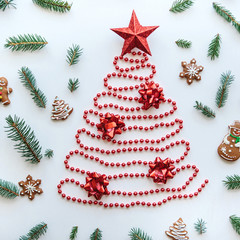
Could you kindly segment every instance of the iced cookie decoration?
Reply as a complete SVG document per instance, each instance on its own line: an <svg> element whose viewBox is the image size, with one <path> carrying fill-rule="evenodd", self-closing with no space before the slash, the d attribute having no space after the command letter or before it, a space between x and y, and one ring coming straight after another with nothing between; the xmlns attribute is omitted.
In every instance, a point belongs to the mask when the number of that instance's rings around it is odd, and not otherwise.
<svg viewBox="0 0 240 240"><path fill-rule="evenodd" d="M182 62L183 71L181 72L179 76L182 78L186 78L189 85L192 84L193 80L195 80L200 81L201 79L200 72L202 72L204 68L203 66L197 66L196 64L196 60L193 58L188 65L186 61Z"/></svg>
<svg viewBox="0 0 240 240"><path fill-rule="evenodd" d="M218 150L218 154L224 159L229 161L233 161L237 160L240 156L240 121L235 121L234 124L229 126L229 132L224 138L221 144L219 145Z"/></svg>
<svg viewBox="0 0 240 240"><path fill-rule="evenodd" d="M183 221L182 218L179 218L178 221L173 224L173 226L169 227L169 231L165 231L166 235L172 238L172 239L179 240L185 240L189 239L188 234L189 233L185 230L186 226Z"/></svg>
<svg viewBox="0 0 240 240"><path fill-rule="evenodd" d="M43 192L43 191L39 186L41 183L41 179L33 180L32 176L28 175L26 179L26 181L21 181L19 182L19 186L23 189L20 193L21 197L22 196L28 195L28 197L31 201L32 200L34 199L36 194L42 194Z"/></svg>
<svg viewBox="0 0 240 240"><path fill-rule="evenodd" d="M58 96L57 98L56 96L55 99L52 105L53 106L52 115L51 119L54 120L64 120L68 118L71 114L73 112L73 108L70 108L68 104L66 104L64 100L59 100Z"/></svg>
<svg viewBox="0 0 240 240"><path fill-rule="evenodd" d="M8 88L8 82L6 78L2 77L0 77L0 101L1 101L3 105L9 105L11 103L8 97L9 94L13 91L12 88Z"/></svg>

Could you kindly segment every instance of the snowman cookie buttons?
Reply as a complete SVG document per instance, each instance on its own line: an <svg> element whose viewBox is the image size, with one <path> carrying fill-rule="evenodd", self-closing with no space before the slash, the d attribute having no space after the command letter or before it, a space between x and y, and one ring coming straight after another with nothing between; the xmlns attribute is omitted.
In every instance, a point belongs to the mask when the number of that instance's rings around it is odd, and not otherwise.
<svg viewBox="0 0 240 240"><path fill-rule="evenodd" d="M240 156L240 121L235 121L234 124L229 126L229 132L224 138L222 142L219 146L218 148L218 152L219 156L226 160L231 161L239 160L238 159Z"/></svg>

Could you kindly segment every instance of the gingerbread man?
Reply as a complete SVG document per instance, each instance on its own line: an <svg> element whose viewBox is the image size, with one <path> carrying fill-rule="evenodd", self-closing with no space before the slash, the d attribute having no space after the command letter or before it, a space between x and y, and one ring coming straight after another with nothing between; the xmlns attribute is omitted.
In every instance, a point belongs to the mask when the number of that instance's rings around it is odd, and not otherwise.
<svg viewBox="0 0 240 240"><path fill-rule="evenodd" d="M7 85L8 87L8 82L6 78L2 77L0 77L0 101L1 101L3 105L9 105L11 103L8 97L8 93L9 94L13 91L12 88L8 88Z"/></svg>

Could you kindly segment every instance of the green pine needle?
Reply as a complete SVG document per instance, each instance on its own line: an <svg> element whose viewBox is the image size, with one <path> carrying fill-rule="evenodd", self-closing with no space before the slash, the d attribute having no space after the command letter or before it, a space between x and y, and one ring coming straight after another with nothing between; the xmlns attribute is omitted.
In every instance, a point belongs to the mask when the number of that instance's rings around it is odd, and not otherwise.
<svg viewBox="0 0 240 240"><path fill-rule="evenodd" d="M72 4L70 4L66 1L56 0L33 0L33 4L34 3L41 7L49 10L52 11L63 13L67 12L71 10Z"/></svg>
<svg viewBox="0 0 240 240"><path fill-rule="evenodd" d="M10 199L14 199L14 198L19 196L19 190L18 186L17 186L14 184L10 182L3 180L0 179L0 196Z"/></svg>
<svg viewBox="0 0 240 240"><path fill-rule="evenodd" d="M7 128L6 133L7 131L8 136L12 141L17 142L14 147L18 150L22 157L26 158L26 161L31 162L29 163L35 164L39 163L42 157L41 150L42 149L40 145L39 146L39 141L36 139L34 131L31 130L30 126L26 125L25 120L21 119L15 115L13 119L11 115L9 115L6 119L8 126L4 128Z"/></svg>
<svg viewBox="0 0 240 240"><path fill-rule="evenodd" d="M182 39L178 39L175 43L176 43L178 47L185 48L190 48L192 46L192 42L187 40Z"/></svg>
<svg viewBox="0 0 240 240"><path fill-rule="evenodd" d="M176 13L185 11L186 10L192 6L194 2L195 1L189 0L175 0L172 5L172 6L169 11Z"/></svg>
<svg viewBox="0 0 240 240"><path fill-rule="evenodd" d="M14 0L0 0L0 9L3 11L5 11L5 9L10 7L10 6L14 8L17 8L15 7L16 3L15 5Z"/></svg>
<svg viewBox="0 0 240 240"><path fill-rule="evenodd" d="M39 35L27 34L23 34L25 35L18 35L17 37L13 36L6 40L5 48L8 48L12 50L13 51L29 51L33 52L34 51L39 50L46 46L48 43L44 38Z"/></svg>
<svg viewBox="0 0 240 240"><path fill-rule="evenodd" d="M221 16L227 21L233 25L240 34L240 24L229 10L219 4L214 2L213 5L213 7L217 13Z"/></svg>
<svg viewBox="0 0 240 240"><path fill-rule="evenodd" d="M200 234L206 233L207 230L206 223L203 219L198 219L196 223L194 225L195 230Z"/></svg>
<svg viewBox="0 0 240 240"><path fill-rule="evenodd" d="M50 159L51 158L55 155L54 154L53 150L49 149L46 149L45 154L44 152L44 157L46 157Z"/></svg>
<svg viewBox="0 0 240 240"><path fill-rule="evenodd" d="M69 66L76 64L79 62L79 58L82 54L82 50L84 49L81 49L79 45L77 45L73 44L71 48L70 46L69 49L67 51L67 60L66 60L69 64Z"/></svg>
<svg viewBox="0 0 240 240"><path fill-rule="evenodd" d="M45 234L47 230L47 224L43 222L41 222L41 223L30 229L30 231L25 235L20 237L19 240L38 240L41 236Z"/></svg>
<svg viewBox="0 0 240 240"><path fill-rule="evenodd" d="M230 86L234 80L234 76L232 74L231 76L231 71L229 71L225 73L222 73L220 81L221 82L216 95L216 104L218 108L220 108L224 106L226 102L228 97L229 89Z"/></svg>
<svg viewBox="0 0 240 240"><path fill-rule="evenodd" d="M77 238L78 228L79 227L75 226L72 228L72 230L70 234L70 238L68 239L72 240L75 240Z"/></svg>
<svg viewBox="0 0 240 240"><path fill-rule="evenodd" d="M69 79L68 85L68 89L72 92L78 89L79 88L79 84L80 84L79 80L74 78L75 79Z"/></svg>
<svg viewBox="0 0 240 240"><path fill-rule="evenodd" d="M223 181L225 188L226 186L228 190L239 189L240 189L240 176L235 174L236 175L231 176L227 176L226 178L227 179Z"/></svg>
<svg viewBox="0 0 240 240"><path fill-rule="evenodd" d="M200 110L202 114L210 118L215 118L215 116L216 116L214 111L207 106L202 104L201 102L196 101L196 105L194 107L195 109Z"/></svg>
<svg viewBox="0 0 240 240"><path fill-rule="evenodd" d="M234 230L240 235L240 218L235 215L231 215L233 216L230 216L230 221Z"/></svg>
<svg viewBox="0 0 240 240"><path fill-rule="evenodd" d="M129 234L131 240L152 240L152 238L145 233L139 228L132 228Z"/></svg>
<svg viewBox="0 0 240 240"><path fill-rule="evenodd" d="M91 235L90 238L90 240L102 240L102 231L101 230L97 228Z"/></svg>
<svg viewBox="0 0 240 240"><path fill-rule="evenodd" d="M208 57L211 57L211 60L216 60L214 59L219 57L219 56L221 44L221 38L219 34L215 35L215 36L211 42L208 49Z"/></svg>
<svg viewBox="0 0 240 240"><path fill-rule="evenodd" d="M36 80L33 74L29 68L27 67L22 67L21 70L18 71L21 81L26 88L30 91L32 98L38 107L42 108L46 108L47 99L43 92L38 88L37 87Z"/></svg>

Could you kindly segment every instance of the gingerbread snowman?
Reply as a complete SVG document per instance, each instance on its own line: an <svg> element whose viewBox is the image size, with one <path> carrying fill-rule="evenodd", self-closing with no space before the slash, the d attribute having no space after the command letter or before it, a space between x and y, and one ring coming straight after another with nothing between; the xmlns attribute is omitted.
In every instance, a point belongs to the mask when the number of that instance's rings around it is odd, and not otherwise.
<svg viewBox="0 0 240 240"><path fill-rule="evenodd" d="M1 101L3 105L9 105L11 103L8 97L9 94L13 91L12 88L8 88L8 82L6 78L2 77L0 77L0 101Z"/></svg>
<svg viewBox="0 0 240 240"><path fill-rule="evenodd" d="M224 138L221 144L219 145L218 150L218 154L224 159L229 161L233 161L237 160L240 156L240 121L235 121L234 124L229 126L229 132Z"/></svg>

